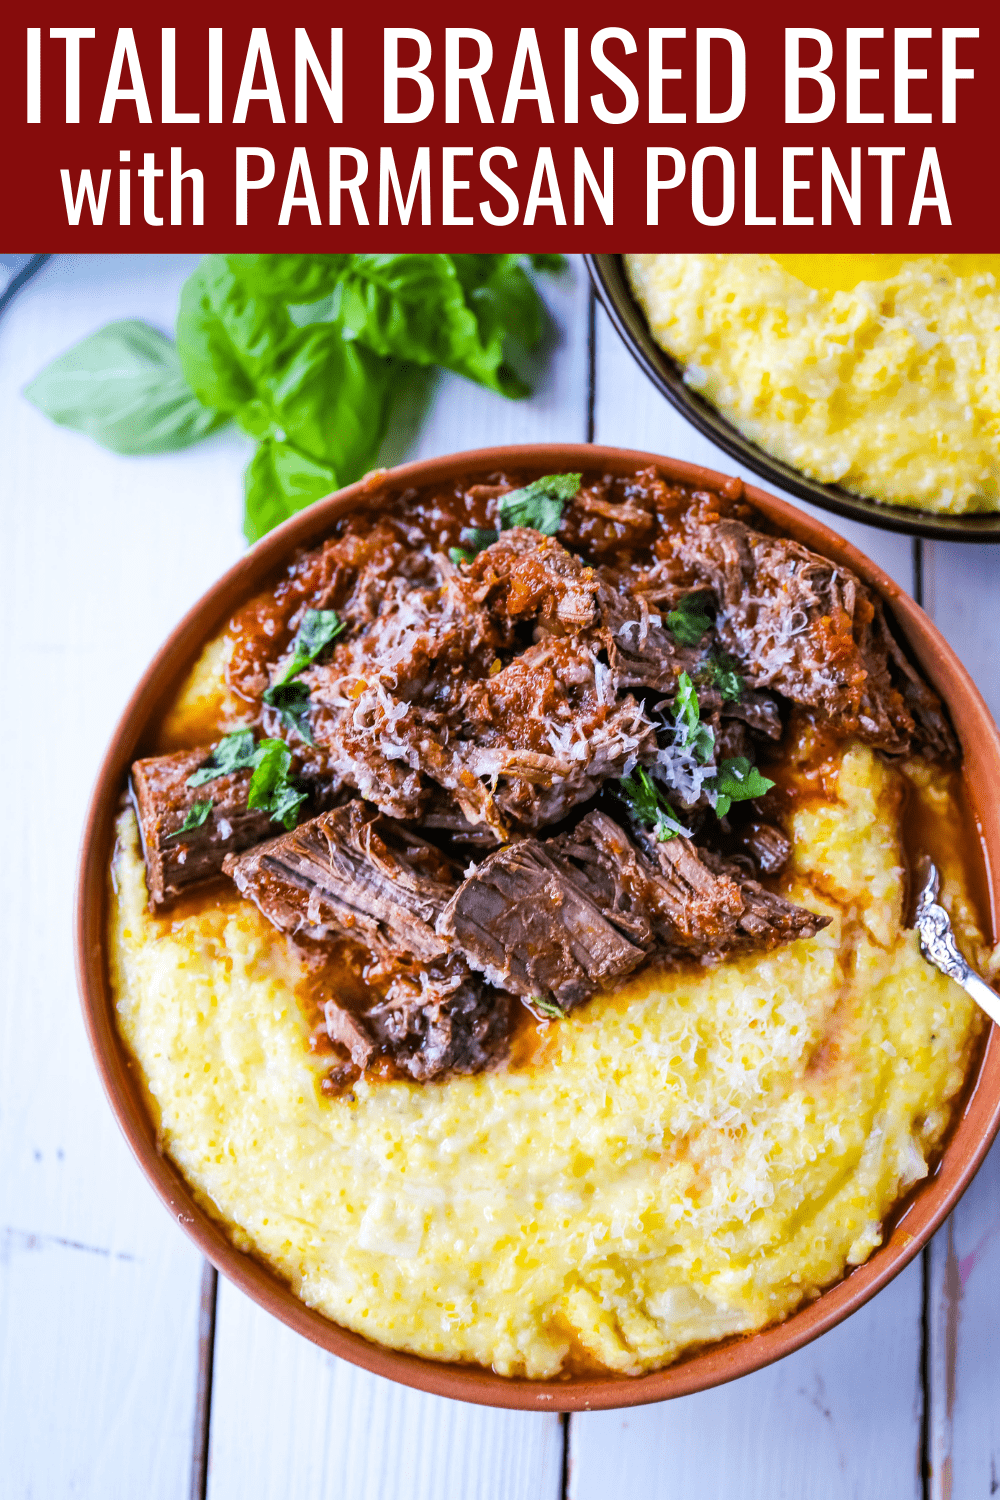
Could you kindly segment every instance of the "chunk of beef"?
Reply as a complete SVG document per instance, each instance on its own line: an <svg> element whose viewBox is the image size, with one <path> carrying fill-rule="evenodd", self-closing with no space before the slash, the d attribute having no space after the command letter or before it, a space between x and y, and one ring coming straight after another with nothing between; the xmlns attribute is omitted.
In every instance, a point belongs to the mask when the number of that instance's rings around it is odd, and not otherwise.
<svg viewBox="0 0 1000 1500"><path fill-rule="evenodd" d="M631 577L600 569L598 600L600 609L600 636L607 655L616 691L640 688L673 695L680 672L694 673L705 654L709 642L684 645L666 627L665 613L651 607L646 594L633 590ZM672 590L671 607L679 600L682 591Z"/></svg>
<svg viewBox="0 0 1000 1500"><path fill-rule="evenodd" d="M873 617L862 642L865 659L882 686L887 678L901 695L914 724L913 746L928 758L943 761L959 759L960 749L943 703L910 662L894 636L880 599L873 597Z"/></svg>
<svg viewBox="0 0 1000 1500"><path fill-rule="evenodd" d="M773 825L753 820L739 829L735 837L737 847L752 859L758 871L765 876L776 876L782 873L790 857L792 850L791 842L782 830Z"/></svg>
<svg viewBox="0 0 1000 1500"><path fill-rule="evenodd" d="M364 1021L377 1043L391 1055L396 1066L420 1082L447 1073L475 1073L487 1067L505 1053L510 1027L510 998L485 984L479 974L472 974L460 959L456 958L412 974L399 974L391 981L385 1000L366 1013Z"/></svg>
<svg viewBox="0 0 1000 1500"><path fill-rule="evenodd" d="M651 838L641 850L612 818L593 811L572 831L545 844L556 860L569 863L589 895L611 921L654 957L676 960L684 958L708 959L734 952L771 947L795 937L811 937L829 922L762 888L733 863L698 848L682 836L660 844Z"/></svg>
<svg viewBox="0 0 1000 1500"><path fill-rule="evenodd" d="M779 895L770 891L748 876L734 862L707 850L701 850L701 857L706 866L721 879L730 879L739 886L744 906L738 921L739 939L731 946L744 951L761 948L769 949L788 941L814 936L829 924L830 918L817 915L795 905Z"/></svg>
<svg viewBox="0 0 1000 1500"><path fill-rule="evenodd" d="M425 963L444 956L448 946L435 932L435 922L461 877L457 867L411 828L386 818L359 801L352 801L242 855L226 859L224 867L243 895L254 901L267 918L283 932L320 942L336 935L355 939L377 956L395 964L409 957Z"/></svg>
<svg viewBox="0 0 1000 1500"><path fill-rule="evenodd" d="M683 836L661 844L650 839L651 858L636 846L616 821L596 811L584 818L574 831L549 842L561 860L570 862L605 915L639 941L646 952L699 957L726 951L731 945L744 905L737 881L715 875L703 862L700 851Z"/></svg>
<svg viewBox="0 0 1000 1500"><path fill-rule="evenodd" d="M523 839L488 856L459 888L439 920L438 929L493 985L528 998L549 998L564 1009L586 999L594 990L626 975L640 965L645 953L609 922L564 866L552 858L547 848L534 839Z"/></svg>
<svg viewBox="0 0 1000 1500"><path fill-rule="evenodd" d="M656 754L655 727L642 705L630 694L617 697L609 669L599 661L593 646L581 638L547 638L528 648L497 673L469 686L465 700L465 721L458 739L450 747L453 763L447 774L433 773L454 792L468 819L533 830L564 818L573 808L594 795L606 778L621 776L628 760Z"/></svg>
<svg viewBox="0 0 1000 1500"><path fill-rule="evenodd" d="M812 937L829 922L766 890L732 862L698 849L684 837L640 849L616 822L600 812L590 812L572 831L541 843L528 838L491 854L462 884L438 921L438 928L491 983L526 997L544 997L567 1009L634 971L644 959L664 962L707 961L726 954L769 948L798 937Z"/></svg>
<svg viewBox="0 0 1000 1500"><path fill-rule="evenodd" d="M595 572L553 539L528 528L516 527L502 533L498 541L477 554L468 569L468 577L476 591L476 597L486 605L492 615L508 622L536 621L544 632L557 634L584 629L593 624L597 616Z"/></svg>
<svg viewBox="0 0 1000 1500"><path fill-rule="evenodd" d="M388 581L402 571L425 568L423 555L408 548L390 521L380 520L363 534L353 531L297 556L276 587L252 599L234 617L230 625L233 647L226 677L234 693L248 701L258 701L269 683L275 661L287 648L306 609L336 609L348 625L360 627L373 619Z"/></svg>
<svg viewBox="0 0 1000 1500"><path fill-rule="evenodd" d="M337 647L330 661L304 675L313 692L312 734L345 780L388 815L420 821L440 799L435 786L450 794L460 816L469 824L487 824L505 837L509 829L542 827L590 796L608 775L620 775L629 757L655 752L655 727L633 696L617 699L611 674L599 658L600 644L564 631L568 621L558 614L568 600L577 601L581 567L574 559L565 571L574 589L544 593L544 579L562 578L564 552L555 544L541 552L545 567L519 550L528 532L511 531L512 546L500 556L513 566L503 582L502 609L494 609L495 574L461 577L446 559L436 559L437 584L415 587L403 581L386 591L378 618L367 632ZM540 640L509 659L517 611L523 608L548 621ZM526 574L516 585L511 580L519 568Z"/></svg>
<svg viewBox="0 0 1000 1500"><path fill-rule="evenodd" d="M839 732L857 734L888 754L906 752L915 725L902 696L890 679L884 642L873 628L876 610L872 597L854 574L788 539L769 537L734 519L722 519L701 507L693 507L676 542L678 556L695 576L711 584L719 601L715 625L724 648L738 659L741 672L753 688L768 687L822 712Z"/></svg>
<svg viewBox="0 0 1000 1500"><path fill-rule="evenodd" d="M478 1073L504 1055L510 1030L510 998L486 986L480 976L471 974L459 959L450 959L427 970L395 975L383 1000L359 1014L331 999L323 1006L328 1037L348 1051L353 1067L363 1072L378 1054L389 1056L400 1070L421 1083L448 1073Z"/></svg>
<svg viewBox="0 0 1000 1500"><path fill-rule="evenodd" d="M267 812L246 808L251 773L248 769L231 773L196 788L189 787L186 779L202 766L212 753L209 748L139 759L132 765L130 787L138 818L146 867L147 886L151 907L158 907L198 883L221 873L226 854L240 852L268 837L274 826ZM207 818L198 826L181 833L182 826L196 805L212 801Z"/></svg>

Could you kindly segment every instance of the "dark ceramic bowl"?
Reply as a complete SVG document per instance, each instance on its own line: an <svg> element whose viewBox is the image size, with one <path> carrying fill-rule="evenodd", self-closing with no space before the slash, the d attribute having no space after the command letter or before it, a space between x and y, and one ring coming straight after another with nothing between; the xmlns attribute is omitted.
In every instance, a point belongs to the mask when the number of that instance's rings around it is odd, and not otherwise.
<svg viewBox="0 0 1000 1500"><path fill-rule="evenodd" d="M590 254L584 257L598 296L616 330L655 386L698 430L764 480L821 508L876 527L928 538L955 541L1000 543L1000 513L949 515L890 505L851 494L842 488L812 479L752 443L710 403L684 383L681 366L656 343L643 311L631 291L622 255Z"/></svg>
<svg viewBox="0 0 1000 1500"><path fill-rule="evenodd" d="M142 1169L171 1214L219 1270L269 1312L319 1346L368 1370L431 1393L488 1405L546 1411L613 1408L658 1401L710 1387L749 1373L801 1347L863 1305L913 1258L955 1205L980 1165L1000 1124L1000 1035L992 1028L961 1113L936 1170L916 1190L881 1247L860 1267L782 1324L708 1348L661 1371L637 1377L602 1376L545 1381L506 1378L482 1368L441 1363L378 1346L306 1307L269 1268L233 1247L220 1225L201 1208L178 1170L159 1150L140 1079L118 1032L107 964L108 875L114 837L114 820L131 761L149 750L152 728L200 653L203 643L300 548L318 545L338 517L368 508L374 493L506 470L546 472L595 469L622 475L654 464L668 479L716 489L726 481L722 474L648 453L576 444L537 444L481 450L411 463L346 488L301 512L255 545L189 611L150 663L114 732L97 779L84 830L76 900L76 951L78 980L89 1039L110 1104ZM1000 927L1000 734L970 677L928 617L884 572L827 528L778 498L747 486L745 497L783 532L855 571L885 599L917 659L949 708L963 748L968 795L978 820L990 875L993 929Z"/></svg>

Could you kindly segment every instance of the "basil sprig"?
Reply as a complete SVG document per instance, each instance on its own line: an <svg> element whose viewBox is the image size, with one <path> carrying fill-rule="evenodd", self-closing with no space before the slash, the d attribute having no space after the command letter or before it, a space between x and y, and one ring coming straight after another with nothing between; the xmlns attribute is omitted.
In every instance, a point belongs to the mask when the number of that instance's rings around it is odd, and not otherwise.
<svg viewBox="0 0 1000 1500"><path fill-rule="evenodd" d="M256 746L253 731L248 728L235 731L226 736L215 746L209 759L205 764L186 779L186 784L194 788L235 771L252 767L255 763Z"/></svg>
<svg viewBox="0 0 1000 1500"><path fill-rule="evenodd" d="M282 672L273 686L278 687L290 681L315 660L326 646L346 628L335 610L316 610L309 608L304 611L302 622L292 642L291 654Z"/></svg>
<svg viewBox="0 0 1000 1500"><path fill-rule="evenodd" d="M180 449L233 420L258 444L244 477L244 532L251 542L315 500L371 470L400 395L422 368L444 367L510 398L530 394L508 357L538 346L544 331L544 311L533 274L560 270L563 259L551 255L330 253L206 255L182 288L175 341L136 319L114 323L75 346L46 367L27 388L28 399L55 421L89 435L115 452L148 454Z"/></svg>
<svg viewBox="0 0 1000 1500"><path fill-rule="evenodd" d="M284 741L275 739L262 739L257 747L255 766L248 793L247 805L250 810L259 808L268 811L274 821L280 822L289 830L297 826L299 810L307 798L307 792L299 791L290 775L291 753Z"/></svg>

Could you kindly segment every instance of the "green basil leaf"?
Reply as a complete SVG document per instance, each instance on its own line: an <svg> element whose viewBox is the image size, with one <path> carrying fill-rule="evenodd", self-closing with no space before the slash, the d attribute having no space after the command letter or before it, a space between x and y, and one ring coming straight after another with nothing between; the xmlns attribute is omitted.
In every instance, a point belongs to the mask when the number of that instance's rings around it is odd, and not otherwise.
<svg viewBox="0 0 1000 1500"><path fill-rule="evenodd" d="M226 255L225 259L230 270L251 292L292 304L311 302L330 293L351 258L348 254L263 254L259 255Z"/></svg>
<svg viewBox="0 0 1000 1500"><path fill-rule="evenodd" d="M719 690L724 701L740 701L745 690L745 682L735 669L736 661L721 653L711 653L706 664L707 678L710 684Z"/></svg>
<svg viewBox="0 0 1000 1500"><path fill-rule="evenodd" d="M177 345L184 376L201 402L218 410L235 414L259 397L258 385L264 373L283 357L285 345L295 330L285 307L271 299L257 295L229 268L225 256L207 256L182 287L177 323Z"/></svg>
<svg viewBox="0 0 1000 1500"><path fill-rule="evenodd" d="M340 487L338 475L332 467L312 460L289 443L267 437L260 444L244 475L244 534L251 544L297 512Z"/></svg>
<svg viewBox="0 0 1000 1500"><path fill-rule="evenodd" d="M174 838L201 826L205 823L214 805L212 799L205 801L195 802L189 810L182 825L172 833L165 837Z"/></svg>
<svg viewBox="0 0 1000 1500"><path fill-rule="evenodd" d="M685 744L689 743L699 725L700 706L698 696L692 680L687 672L681 672L677 682L677 691L673 706L675 722L684 724L686 728Z"/></svg>
<svg viewBox="0 0 1000 1500"><path fill-rule="evenodd" d="M255 757L255 767L248 794L247 805L249 809L260 808L267 810L273 820L281 823L289 830L297 825L300 810L307 799L307 793L298 789L290 776L291 754L284 741L274 739L262 739L258 745Z"/></svg>
<svg viewBox="0 0 1000 1500"><path fill-rule="evenodd" d="M548 1019L565 1019L566 1012L556 1003L540 996L532 996L524 1002L528 1009L541 1017Z"/></svg>
<svg viewBox="0 0 1000 1500"><path fill-rule="evenodd" d="M322 314L342 323L346 337L354 339L379 355L405 360L421 366L440 365L508 396L523 396L527 389L503 364L503 345L508 330L503 325L490 330L486 338L456 272L454 258L443 254L355 254Z"/></svg>
<svg viewBox="0 0 1000 1500"><path fill-rule="evenodd" d="M48 365L24 390L29 401L56 422L86 434L114 452L129 455L148 455L180 449L195 443L227 421L225 413L206 409L185 380L176 348L161 332L138 320L115 321L79 343Z"/></svg>
<svg viewBox="0 0 1000 1500"><path fill-rule="evenodd" d="M256 392L269 423L268 432L280 443L288 443L308 458L335 471L341 484L351 483L372 467L387 426L390 403L400 386L403 370L349 339L340 321L291 329L273 359L258 372Z"/></svg>
<svg viewBox="0 0 1000 1500"><path fill-rule="evenodd" d="M255 764L256 747L252 730L248 728L231 732L217 744L206 764L186 779L186 784L194 788L237 770L251 767Z"/></svg>
<svg viewBox="0 0 1000 1500"><path fill-rule="evenodd" d="M497 529L485 528L463 528L460 534L460 540L468 549L468 560L479 552L492 545L499 540L500 533Z"/></svg>
<svg viewBox="0 0 1000 1500"><path fill-rule="evenodd" d="M466 301L476 318L481 344L501 357L508 343L525 350L531 350L540 342L545 322L544 307L533 283L526 271L527 257L509 255L455 255L451 257L465 293ZM497 386L507 395L523 395L526 389L516 374L506 364L498 366Z"/></svg>
<svg viewBox="0 0 1000 1500"><path fill-rule="evenodd" d="M307 609L291 646L292 654L283 672L277 680L278 684L286 683L314 661L328 644L346 629L336 611Z"/></svg>

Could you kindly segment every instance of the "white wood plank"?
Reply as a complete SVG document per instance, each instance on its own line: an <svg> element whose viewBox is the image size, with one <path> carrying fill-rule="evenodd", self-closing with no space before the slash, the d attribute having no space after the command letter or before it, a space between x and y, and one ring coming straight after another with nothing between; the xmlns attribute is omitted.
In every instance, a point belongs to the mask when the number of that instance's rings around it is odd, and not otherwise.
<svg viewBox="0 0 1000 1500"><path fill-rule="evenodd" d="M771 485L715 445L688 422L654 386L619 337L602 308L598 307L596 328L597 378L595 409L595 441L605 444L640 447L733 474L772 492L821 521L872 558L903 587L912 591L912 549L909 537L867 526L815 508Z"/></svg>
<svg viewBox="0 0 1000 1500"><path fill-rule="evenodd" d="M573 1500L605 1500L609 1494L638 1496L645 1500L872 1500L915 1500L920 1494L920 1265L915 1262L872 1302L819 1341L780 1362L726 1386L656 1406L573 1417L571 1428L569 1497Z"/></svg>
<svg viewBox="0 0 1000 1500"><path fill-rule="evenodd" d="M136 1494L172 1500L186 1492L191 1461L200 1258L145 1185L103 1100L84 1037L72 969L70 909L82 812L107 738L134 680L181 611L238 552L240 440L218 437L199 452L146 460L116 459L81 437L56 428L20 398L20 390L50 357L111 317L147 316L169 328L186 264L147 257L58 259L23 293L0 325L0 450L3 456L4 589L0 592L0 693L10 715L0 748L8 853L0 873L4 1010L0 1070L5 1130L0 1138L0 1435L3 1494L131 1500Z"/></svg>
<svg viewBox="0 0 1000 1500"><path fill-rule="evenodd" d="M438 1500L494 1496L557 1500L559 1489L561 1442L558 1419L471 1407L407 1392L342 1363L283 1329L226 1284L222 1286L211 1421L209 1500L240 1500L249 1490L256 1497L295 1495L304 1500L334 1492L373 1500ZM447 374L431 384L421 422L386 445L384 463L500 443L585 439L588 371L587 340L588 289L583 265L577 260L563 277L540 283L551 317L548 353L531 399L513 402Z"/></svg>
<svg viewBox="0 0 1000 1500"><path fill-rule="evenodd" d="M1000 1341L1000 1148L997 1144L957 1209L930 1246L930 1435L931 1493L935 1500L953 1500L992 1495L1000 1489L1000 1373L995 1355ZM1000 548L936 543L925 548L925 606L973 675L995 718L1000 717Z"/></svg>
<svg viewBox="0 0 1000 1500"><path fill-rule="evenodd" d="M319 1350L269 1317L229 1284L221 1282L218 1310L215 1387L211 1428L208 1499L305 1500L336 1495L337 1500L557 1500L560 1490L563 1433L556 1415L496 1411L429 1396L359 1370Z"/></svg>
<svg viewBox="0 0 1000 1500"><path fill-rule="evenodd" d="M977 545L934 542L924 544L924 606L970 672L996 720L1000 723L1000 545Z"/></svg>

